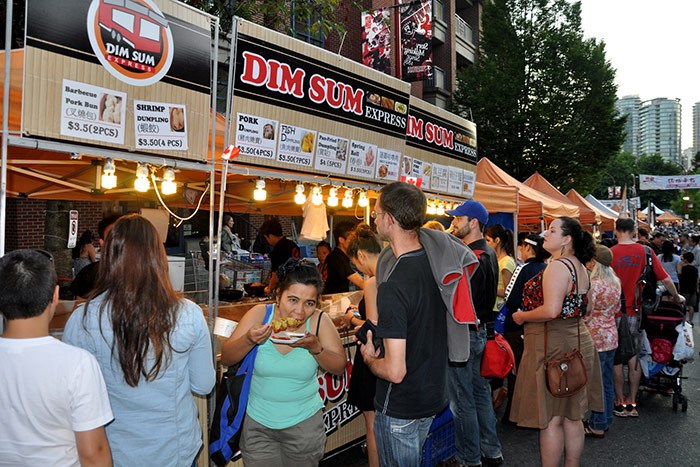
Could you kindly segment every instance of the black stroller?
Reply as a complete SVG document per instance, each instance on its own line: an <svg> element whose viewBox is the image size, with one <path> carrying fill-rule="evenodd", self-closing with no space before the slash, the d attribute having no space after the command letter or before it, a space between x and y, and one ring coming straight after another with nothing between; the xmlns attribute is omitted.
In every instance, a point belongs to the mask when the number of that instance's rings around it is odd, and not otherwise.
<svg viewBox="0 0 700 467"><path fill-rule="evenodd" d="M676 328L684 323L686 311L685 306L669 300L660 300L655 311L643 315L641 328L646 332L647 342L643 343L640 352L640 360L644 370L640 389L653 393L672 394L672 410L677 411L680 404L682 412L687 411L688 403L687 397L682 393L683 367L687 360L675 360L673 353L679 334Z"/></svg>

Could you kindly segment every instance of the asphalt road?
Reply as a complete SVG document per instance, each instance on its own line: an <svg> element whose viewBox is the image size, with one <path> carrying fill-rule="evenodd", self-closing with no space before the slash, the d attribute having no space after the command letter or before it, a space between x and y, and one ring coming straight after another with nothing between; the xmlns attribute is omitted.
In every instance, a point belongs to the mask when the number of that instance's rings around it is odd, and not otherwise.
<svg viewBox="0 0 700 467"><path fill-rule="evenodd" d="M586 439L581 465L606 467L615 466L624 467L647 466L700 467L700 355L696 362L687 363L682 370L685 378L682 383L682 391L688 398L688 412L672 411L672 399L670 395L641 393L638 407L640 418L616 418L604 439ZM498 423L498 430L506 466L539 466L538 431L518 428ZM360 448L356 447L321 463L322 467L349 466L367 466L365 457ZM700 324L696 316L694 332L696 351L700 350Z"/></svg>

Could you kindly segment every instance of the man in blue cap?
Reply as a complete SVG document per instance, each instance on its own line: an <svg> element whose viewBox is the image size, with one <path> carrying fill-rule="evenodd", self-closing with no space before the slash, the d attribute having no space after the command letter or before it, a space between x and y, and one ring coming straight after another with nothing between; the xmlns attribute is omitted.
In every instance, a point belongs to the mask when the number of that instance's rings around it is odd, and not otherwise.
<svg viewBox="0 0 700 467"><path fill-rule="evenodd" d="M448 384L450 401L455 418L455 443L457 450L457 460L460 465L473 466L488 465L499 465L503 463L501 446L496 429L496 416L493 408L490 384L480 373L481 361L487 337L487 324L494 321L493 309L496 299L498 279L498 264L496 252L487 244L482 234L489 218L488 212L482 204L474 200L468 200L453 210L448 210L447 214L454 216L451 227L452 233L470 248L476 255L479 261L479 266L470 279L473 302L479 322L478 326L469 325L470 355L466 364L450 362L448 370Z"/></svg>

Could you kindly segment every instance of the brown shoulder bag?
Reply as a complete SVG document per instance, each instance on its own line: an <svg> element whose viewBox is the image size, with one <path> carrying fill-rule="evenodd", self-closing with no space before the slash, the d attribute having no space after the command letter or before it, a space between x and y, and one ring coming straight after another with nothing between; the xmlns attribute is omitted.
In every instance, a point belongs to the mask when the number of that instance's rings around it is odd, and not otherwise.
<svg viewBox="0 0 700 467"><path fill-rule="evenodd" d="M580 318L578 318L578 347L567 353L560 359L550 358L545 361L545 372L547 384L547 388L553 397L562 398L569 397L577 393L587 385L587 372L580 349ZM544 351L545 359L547 354L547 323L545 323L545 329L544 336L545 340Z"/></svg>

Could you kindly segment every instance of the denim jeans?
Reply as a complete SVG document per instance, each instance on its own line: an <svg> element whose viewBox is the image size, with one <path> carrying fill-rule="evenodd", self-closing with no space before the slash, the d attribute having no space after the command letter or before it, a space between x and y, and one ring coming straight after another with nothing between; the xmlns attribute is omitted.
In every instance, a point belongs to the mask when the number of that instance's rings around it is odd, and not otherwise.
<svg viewBox="0 0 700 467"><path fill-rule="evenodd" d="M591 411L591 415L589 420L591 428L595 430L607 430L613 419L613 407L615 394L614 387L614 381L613 374L615 350L598 352L601 368L603 386L604 400L604 412Z"/></svg>
<svg viewBox="0 0 700 467"><path fill-rule="evenodd" d="M493 408L491 390L488 381L480 375L481 360L486 341L486 330L484 326L477 331L470 329L470 356L465 366L455 366L451 365L448 369L448 384L451 409L454 415L455 439L458 460L462 463L470 465L477 465L481 463L481 457L495 458L502 455L501 446L496 429L496 416Z"/></svg>
<svg viewBox="0 0 700 467"><path fill-rule="evenodd" d="M421 463L423 445L427 437L434 416L418 419L400 419L388 416L376 410L375 415L375 434L381 467L419 467Z"/></svg>

